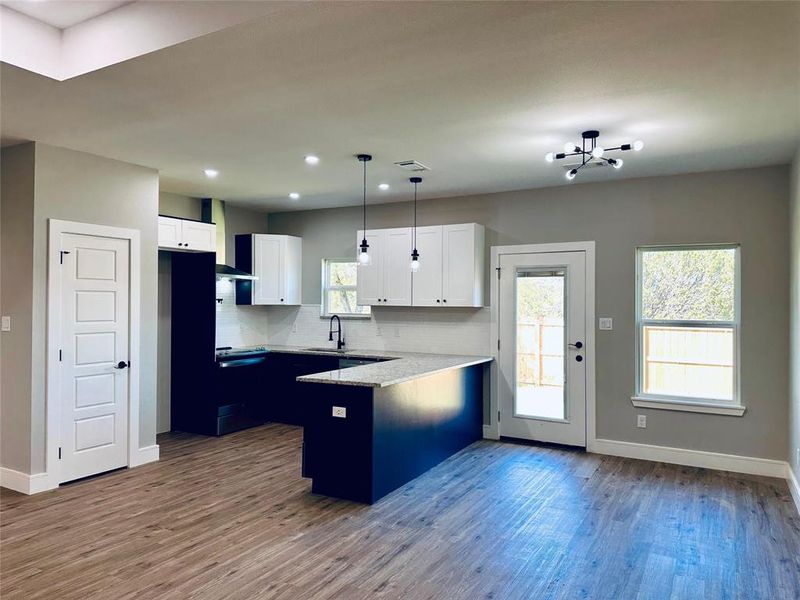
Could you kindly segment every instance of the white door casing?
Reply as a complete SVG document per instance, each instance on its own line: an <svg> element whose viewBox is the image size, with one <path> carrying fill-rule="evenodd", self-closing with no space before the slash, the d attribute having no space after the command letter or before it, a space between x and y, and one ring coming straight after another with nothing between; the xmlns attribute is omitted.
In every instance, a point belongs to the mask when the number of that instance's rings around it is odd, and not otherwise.
<svg viewBox="0 0 800 600"><path fill-rule="evenodd" d="M140 234L138 230L49 219L48 250L47 335L46 457L44 479L41 490L55 488L61 482L84 475L77 465L78 457L90 456L101 467L134 466L158 460L158 445L139 447L139 388L140 366L139 358L141 281ZM127 286L127 327L112 325L106 322L111 310L107 292L123 293ZM88 418L79 429L73 420L71 448L79 453L68 469L63 469L64 431L69 415ZM70 389L67 377L62 377L62 366L65 360L62 322L67 314L73 318L67 330L73 336L72 365L69 371L74 389ZM109 334L114 331L113 352L123 352L117 336L127 334L127 351L118 359L131 363L126 369L113 370L107 363ZM119 254L121 246L127 249L127 259L118 257L114 260L115 280L127 269L127 282L111 283L109 253ZM114 442L109 442L109 416L113 411L115 424L124 419L125 424L124 441L117 445L122 433L114 426ZM103 402L102 393L109 390L109 373L113 373L114 402ZM87 249L79 260L69 263L78 253L62 246L76 243ZM69 308L61 301L68 289L74 295ZM121 301L113 301L115 321L120 319ZM117 404L117 395L124 386L125 403ZM74 269L67 279L64 275L65 267ZM99 244L96 249L88 240L96 240ZM75 336L86 336L79 344ZM62 256L62 249L71 253ZM65 404L64 398L74 404Z"/></svg>
<svg viewBox="0 0 800 600"><path fill-rule="evenodd" d="M62 264L61 311L61 396L61 482L68 481L126 466L127 462L128 377L129 293L129 240L72 234L62 234L61 239Z"/></svg>

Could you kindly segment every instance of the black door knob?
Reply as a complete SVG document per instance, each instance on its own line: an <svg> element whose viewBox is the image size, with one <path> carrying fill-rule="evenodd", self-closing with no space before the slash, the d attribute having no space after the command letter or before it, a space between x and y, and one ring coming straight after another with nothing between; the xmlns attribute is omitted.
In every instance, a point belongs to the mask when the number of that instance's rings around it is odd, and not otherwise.
<svg viewBox="0 0 800 600"><path fill-rule="evenodd" d="M583 343L581 341L577 341L577 342L568 344L572 347L579 349L583 347Z"/></svg>
<svg viewBox="0 0 800 600"><path fill-rule="evenodd" d="M581 362L583 359L584 358L580 355L577 355L575 359L576 359L577 362Z"/></svg>
<svg viewBox="0 0 800 600"><path fill-rule="evenodd" d="M119 361L117 365L113 368L118 369L124 369L128 367L129 365L130 364L124 361Z"/></svg>

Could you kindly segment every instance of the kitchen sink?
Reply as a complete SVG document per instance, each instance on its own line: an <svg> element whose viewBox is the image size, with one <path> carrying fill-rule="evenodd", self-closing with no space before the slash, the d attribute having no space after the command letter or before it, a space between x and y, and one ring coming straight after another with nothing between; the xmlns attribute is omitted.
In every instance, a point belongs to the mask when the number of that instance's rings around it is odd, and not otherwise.
<svg viewBox="0 0 800 600"><path fill-rule="evenodd" d="M321 352L335 354L343 354L348 351L344 349L339 350L334 348L323 348L315 347L317 348L311 347L313 348L304 348L303 350L311 352Z"/></svg>

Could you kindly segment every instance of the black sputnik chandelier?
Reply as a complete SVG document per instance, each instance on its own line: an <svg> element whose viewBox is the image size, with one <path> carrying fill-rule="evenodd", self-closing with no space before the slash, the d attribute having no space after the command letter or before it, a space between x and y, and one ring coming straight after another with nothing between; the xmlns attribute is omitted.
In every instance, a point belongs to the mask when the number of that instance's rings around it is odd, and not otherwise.
<svg viewBox="0 0 800 600"><path fill-rule="evenodd" d="M564 152L558 153L549 152L545 156L545 160L550 163L570 157L580 157L581 164L572 168L565 173L566 180L573 181L580 170L588 164L607 165L619 170L623 165L623 160L606 156L607 152L632 150L639 151L643 149L644 143L640 140L610 148L605 148L597 144L597 139L601 133L596 130L582 131L582 146L569 142L564 145Z"/></svg>

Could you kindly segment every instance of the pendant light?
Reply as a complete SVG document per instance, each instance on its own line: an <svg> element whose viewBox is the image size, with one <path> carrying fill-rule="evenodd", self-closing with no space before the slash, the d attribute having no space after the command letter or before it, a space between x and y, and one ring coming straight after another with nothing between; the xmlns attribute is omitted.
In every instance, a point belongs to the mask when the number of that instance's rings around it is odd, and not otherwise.
<svg viewBox="0 0 800 600"><path fill-rule="evenodd" d="M414 217L412 235L412 243L413 249L411 255L410 268L412 272L418 272L420 268L419 254L416 247L417 227L417 185L422 182L422 177L412 177L408 180L414 185Z"/></svg>
<svg viewBox="0 0 800 600"><path fill-rule="evenodd" d="M372 156L367 154L358 154L357 158L363 165L363 238L359 247L360 250L357 257L358 265L363 266L369 265L371 262L371 258L368 251L369 245L366 239L366 204L367 182L367 162L372 161Z"/></svg>

